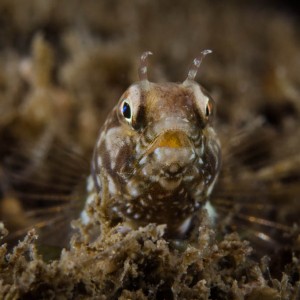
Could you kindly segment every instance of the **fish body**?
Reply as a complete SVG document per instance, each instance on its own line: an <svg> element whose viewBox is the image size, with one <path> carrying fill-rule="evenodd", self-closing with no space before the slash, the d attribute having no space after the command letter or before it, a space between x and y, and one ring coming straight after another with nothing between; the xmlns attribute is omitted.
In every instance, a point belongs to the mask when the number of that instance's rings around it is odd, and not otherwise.
<svg viewBox="0 0 300 300"><path fill-rule="evenodd" d="M207 202L220 171L221 159L220 143L213 128L214 102L205 90L194 80L195 72L182 83L153 83L142 77L140 81L130 86L121 97L118 103L107 118L99 134L94 151L92 162L92 183L94 187L91 191L82 217L85 223L89 222L89 216L90 207L98 198L106 219L112 224L116 224L122 221L132 227L144 226L150 223L167 224L167 234L171 237L182 237L189 231L194 217ZM195 59L194 67L198 68L200 64ZM142 66L140 70L145 70L146 66Z"/></svg>
<svg viewBox="0 0 300 300"><path fill-rule="evenodd" d="M219 134L222 144L222 170L219 177L221 165L221 146L214 129L214 102L202 86L194 81L201 60L207 51L195 60L184 83L152 83L147 78L146 55L141 56L140 81L131 85L124 93L107 118L96 140L91 164L83 157L46 137L42 137L34 146L30 142L28 152L23 145L10 155L3 166L2 184L5 198L1 200L0 215L10 232L7 238L14 244L33 227L39 230L39 244L67 247L71 233L70 223L80 215L81 222L76 222L90 240L98 236L99 229L105 233L105 228L117 225L121 231L154 223L167 225L165 236L171 239L192 240L193 228L198 229L200 212L206 208L219 235L237 231L255 246L255 250L265 254L293 243L294 223L298 223L299 207L299 153L282 147L277 159L271 153L277 146L281 133L275 134L259 119L250 122L245 128L230 127L225 130L220 127ZM291 144L297 134L293 133L285 137L285 144ZM251 164L245 163L250 158ZM87 186L84 179L88 177Z"/></svg>

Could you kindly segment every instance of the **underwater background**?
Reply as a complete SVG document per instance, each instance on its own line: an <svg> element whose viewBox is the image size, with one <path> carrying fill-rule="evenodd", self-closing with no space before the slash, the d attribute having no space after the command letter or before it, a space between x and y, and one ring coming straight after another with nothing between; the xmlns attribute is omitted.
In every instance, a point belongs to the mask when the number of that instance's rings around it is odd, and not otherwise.
<svg viewBox="0 0 300 300"><path fill-rule="evenodd" d="M0 214L3 243L0 249L0 298L9 299L300 299L300 241L297 223L300 215L300 55L300 10L296 2L266 1L193 1L184 2L176 0L151 1L145 0L127 1L29 0L25 2L0 0ZM129 85L138 80L139 56L146 50L152 51L148 71L149 80L155 82L179 82L185 80L191 61L205 49L212 49L214 53L206 58L196 80L207 89L217 103L215 128L221 140L223 155L222 173L210 200L218 213L218 221L215 227L211 226L205 212L201 212L199 234L179 249L163 237L164 227L152 224L130 232L124 236L112 228L90 243L85 240L85 232L79 230L72 236L70 223L78 217L84 203L83 193L89 173L91 156L98 132L112 108Z"/></svg>

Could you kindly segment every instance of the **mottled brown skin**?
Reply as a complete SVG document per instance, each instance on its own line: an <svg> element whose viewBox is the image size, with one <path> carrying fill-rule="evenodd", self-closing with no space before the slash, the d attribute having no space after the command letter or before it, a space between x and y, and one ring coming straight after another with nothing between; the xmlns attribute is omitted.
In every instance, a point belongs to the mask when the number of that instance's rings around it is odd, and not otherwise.
<svg viewBox="0 0 300 300"><path fill-rule="evenodd" d="M167 224L167 235L173 238L182 238L190 229L193 218L206 203L214 185L219 172L221 159L220 145L212 126L212 120L214 112L214 103L201 86L192 80L188 79L183 83L167 83L157 84L144 80L129 87L108 117L99 135L94 152L92 164L92 176L98 199L105 202L105 217L113 224L123 221L132 227L143 226L150 223ZM87 208L93 200L88 200ZM130 105L130 114L127 113Z"/></svg>

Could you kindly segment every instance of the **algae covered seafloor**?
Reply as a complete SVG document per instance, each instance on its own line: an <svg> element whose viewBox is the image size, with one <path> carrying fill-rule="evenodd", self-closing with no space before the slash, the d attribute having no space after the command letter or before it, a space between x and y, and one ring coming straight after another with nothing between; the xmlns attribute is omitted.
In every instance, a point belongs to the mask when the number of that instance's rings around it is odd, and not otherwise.
<svg viewBox="0 0 300 300"><path fill-rule="evenodd" d="M253 1L247 4L239 1L216 2L206 1L190 1L184 4L179 1L37 1L31 0L21 4L17 1L1 0L0 5L0 211L3 241L0 266L0 299L273 299L299 299L300 249L297 223L300 210L300 161L299 157L300 143L300 55L299 19L297 7L276 1ZM69 246L68 228L72 219L76 219L81 207L90 158L97 134L107 115L127 87L137 79L137 71L140 54L147 49L154 52L149 64L149 77L151 81L183 81L193 58L206 48L214 51L203 63L197 81L206 87L217 103L216 129L222 142L223 156L222 171L211 200L219 215L217 223L213 228L204 211L199 217L199 229L190 240L177 244L164 238L164 226L153 225L123 233L117 228L106 228L99 212L99 219L102 223L102 234L89 240L84 229L75 233ZM67 248L60 253L61 245ZM12 248L19 238L21 242Z"/></svg>
<svg viewBox="0 0 300 300"><path fill-rule="evenodd" d="M241 241L237 234L226 235L221 241L217 242L214 233L207 225L204 217L200 226L198 239L181 251L172 247L163 237L164 227L151 225L129 233L125 237L113 229L100 237L94 242L88 245L74 240L71 244L71 250L62 252L60 259L47 264L42 259L36 252L34 241L36 237L34 231L30 231L24 241L15 248L13 253L4 258L5 248L0 251L3 259L1 265L1 276L2 280L1 291L2 295L8 299L20 298L27 299L156 299L242 299L246 296L247 299L288 299L298 295L291 285L288 275L283 275L281 281L270 279L266 262L255 263L248 258L251 250L247 242Z"/></svg>

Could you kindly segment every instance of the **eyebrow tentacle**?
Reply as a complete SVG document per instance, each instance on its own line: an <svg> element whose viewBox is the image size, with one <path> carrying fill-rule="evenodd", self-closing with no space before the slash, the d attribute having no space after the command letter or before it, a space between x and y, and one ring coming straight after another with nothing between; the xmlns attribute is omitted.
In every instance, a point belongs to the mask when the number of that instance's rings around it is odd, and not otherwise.
<svg viewBox="0 0 300 300"><path fill-rule="evenodd" d="M212 51L212 50L207 49L203 51L202 51L200 55L201 56L196 57L193 61L192 65L189 70L188 75L185 81L184 82L192 80L194 80L196 76L202 61L205 56L213 52Z"/></svg>
<svg viewBox="0 0 300 300"><path fill-rule="evenodd" d="M147 66L147 58L149 55L153 55L154 54L150 51L145 51L141 56L140 61L140 65L138 71L139 75L139 79L142 81L148 81Z"/></svg>

